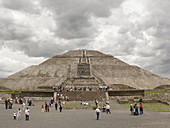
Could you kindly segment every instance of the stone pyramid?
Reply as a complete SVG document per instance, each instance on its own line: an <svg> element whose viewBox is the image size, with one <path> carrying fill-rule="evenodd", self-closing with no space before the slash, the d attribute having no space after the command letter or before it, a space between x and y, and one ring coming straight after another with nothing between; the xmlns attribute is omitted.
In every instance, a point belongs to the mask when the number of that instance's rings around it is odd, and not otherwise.
<svg viewBox="0 0 170 128"><path fill-rule="evenodd" d="M7 77L7 78L0 79L0 86L14 90L30 90L42 88L50 88L54 86L59 86L63 84L71 85L72 84L76 85L80 85L84 84L84 86L88 85L92 84L96 86L102 85L109 86L114 88L125 87L136 89L151 89L155 88L159 86L170 85L170 79L160 77L139 67L130 65L118 59L111 55L107 55L98 51L92 50L75 50L73 51L69 51L61 55L57 55L49 59L38 65L31 66L25 69ZM87 84L89 80L89 84Z"/></svg>

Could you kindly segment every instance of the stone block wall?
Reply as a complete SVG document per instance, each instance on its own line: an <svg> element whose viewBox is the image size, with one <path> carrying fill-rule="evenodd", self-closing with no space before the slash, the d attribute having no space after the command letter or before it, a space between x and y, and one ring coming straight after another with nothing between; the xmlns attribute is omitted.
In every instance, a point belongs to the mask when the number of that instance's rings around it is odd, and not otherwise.
<svg viewBox="0 0 170 128"><path fill-rule="evenodd" d="M144 90L118 90L116 91L108 91L109 96L144 96Z"/></svg>
<svg viewBox="0 0 170 128"><path fill-rule="evenodd" d="M71 101L75 100L76 101L82 101L80 100L87 101L94 101L95 99L99 99L97 100L102 101L105 97L106 99L105 95L105 92L99 92L93 91L95 92L91 91L76 91L72 92L63 92L59 93L65 96L68 96L70 100Z"/></svg>
<svg viewBox="0 0 170 128"><path fill-rule="evenodd" d="M151 93L149 94L145 94L144 99L158 100L161 101L170 101L170 93Z"/></svg>
<svg viewBox="0 0 170 128"><path fill-rule="evenodd" d="M55 93L51 92L39 91L22 91L19 93L13 93L11 97L13 98L18 97L53 97L53 94Z"/></svg>

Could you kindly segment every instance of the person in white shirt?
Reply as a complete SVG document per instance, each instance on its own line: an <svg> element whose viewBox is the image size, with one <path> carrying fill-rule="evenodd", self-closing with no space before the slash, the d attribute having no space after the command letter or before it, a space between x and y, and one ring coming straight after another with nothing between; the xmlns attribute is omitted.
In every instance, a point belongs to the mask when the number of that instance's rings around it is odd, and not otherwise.
<svg viewBox="0 0 170 128"><path fill-rule="evenodd" d="M29 118L29 113L30 111L28 107L27 107L25 111L26 119L28 122Z"/></svg>
<svg viewBox="0 0 170 128"><path fill-rule="evenodd" d="M106 107L106 114L110 113L111 114L110 110L110 106L107 102Z"/></svg>
<svg viewBox="0 0 170 128"><path fill-rule="evenodd" d="M15 109L14 113L13 117L14 115L14 120L16 120L16 116L17 116L16 110Z"/></svg>
<svg viewBox="0 0 170 128"><path fill-rule="evenodd" d="M20 108L19 108L17 112L17 120L21 120L21 116L22 112Z"/></svg>
<svg viewBox="0 0 170 128"><path fill-rule="evenodd" d="M23 108L23 112L25 109L25 102L23 102L22 106Z"/></svg>
<svg viewBox="0 0 170 128"><path fill-rule="evenodd" d="M98 106L95 111L97 115L97 120L99 120L99 118L100 110Z"/></svg>

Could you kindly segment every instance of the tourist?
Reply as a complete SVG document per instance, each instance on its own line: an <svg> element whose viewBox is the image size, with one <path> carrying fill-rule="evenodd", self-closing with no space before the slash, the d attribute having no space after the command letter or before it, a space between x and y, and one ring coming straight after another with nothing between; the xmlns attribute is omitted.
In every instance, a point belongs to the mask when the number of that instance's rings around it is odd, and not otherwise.
<svg viewBox="0 0 170 128"><path fill-rule="evenodd" d="M140 105L140 114L143 114L143 106L141 102Z"/></svg>
<svg viewBox="0 0 170 128"><path fill-rule="evenodd" d="M111 114L110 110L110 106L109 103L106 103L106 114L110 113Z"/></svg>
<svg viewBox="0 0 170 128"><path fill-rule="evenodd" d="M16 116L17 116L16 110L15 109L13 116L14 116L14 120L16 120Z"/></svg>
<svg viewBox="0 0 170 128"><path fill-rule="evenodd" d="M18 97L15 98L15 103L18 104Z"/></svg>
<svg viewBox="0 0 170 128"><path fill-rule="evenodd" d="M55 109L57 110L58 105L56 101L55 104Z"/></svg>
<svg viewBox="0 0 170 128"><path fill-rule="evenodd" d="M67 101L69 101L69 97L67 97Z"/></svg>
<svg viewBox="0 0 170 128"><path fill-rule="evenodd" d="M22 112L20 108L19 107L17 114L17 120L21 120L21 116Z"/></svg>
<svg viewBox="0 0 170 128"><path fill-rule="evenodd" d="M139 115L138 108L139 108L137 103L136 105L135 103L135 115L138 116Z"/></svg>
<svg viewBox="0 0 170 128"><path fill-rule="evenodd" d="M47 103L45 101L45 112L47 112Z"/></svg>
<svg viewBox="0 0 170 128"><path fill-rule="evenodd" d="M61 113L62 111L62 105L60 103L59 109Z"/></svg>
<svg viewBox="0 0 170 128"><path fill-rule="evenodd" d="M29 106L33 105L32 104L32 100L29 100Z"/></svg>
<svg viewBox="0 0 170 128"><path fill-rule="evenodd" d="M5 108L8 109L8 102L6 98L5 103Z"/></svg>
<svg viewBox="0 0 170 128"><path fill-rule="evenodd" d="M133 109L133 114L136 115L136 110L135 107L136 109L136 104L134 104Z"/></svg>
<svg viewBox="0 0 170 128"><path fill-rule="evenodd" d="M26 121L30 120L29 119L29 113L30 111L28 107L27 107L25 111Z"/></svg>
<svg viewBox="0 0 170 128"><path fill-rule="evenodd" d="M98 121L99 119L100 110L98 106L95 111L96 111L97 119Z"/></svg>
<svg viewBox="0 0 170 128"><path fill-rule="evenodd" d="M96 108L98 105L98 101L99 100L95 99Z"/></svg>
<svg viewBox="0 0 170 128"><path fill-rule="evenodd" d="M47 105L47 110L49 113L49 105Z"/></svg>
<svg viewBox="0 0 170 128"><path fill-rule="evenodd" d="M8 101L9 105L9 109L12 109L13 101L14 100L10 99Z"/></svg>
<svg viewBox="0 0 170 128"><path fill-rule="evenodd" d="M24 101L22 106L24 111L25 109L25 102Z"/></svg>
<svg viewBox="0 0 170 128"><path fill-rule="evenodd" d="M130 111L133 116L133 105L131 103L130 107Z"/></svg>
<svg viewBox="0 0 170 128"><path fill-rule="evenodd" d="M51 99L49 102L49 106L51 107Z"/></svg>
<svg viewBox="0 0 170 128"><path fill-rule="evenodd" d="M44 112L44 106L42 104L41 111L42 112Z"/></svg>
<svg viewBox="0 0 170 128"><path fill-rule="evenodd" d="M140 98L139 103L142 103L143 99L142 101L142 98Z"/></svg>
<svg viewBox="0 0 170 128"><path fill-rule="evenodd" d="M106 112L106 108L104 104L102 108L103 112Z"/></svg>

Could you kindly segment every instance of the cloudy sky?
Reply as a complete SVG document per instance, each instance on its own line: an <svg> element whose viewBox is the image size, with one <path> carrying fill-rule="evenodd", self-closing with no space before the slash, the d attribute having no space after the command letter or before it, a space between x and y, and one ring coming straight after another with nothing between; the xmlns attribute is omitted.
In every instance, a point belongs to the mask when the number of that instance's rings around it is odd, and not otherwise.
<svg viewBox="0 0 170 128"><path fill-rule="evenodd" d="M110 54L130 64L139 66L156 74L161 76L170 78L170 15L169 10L170 4L170 0L0 0L0 78L6 77L31 65L36 65L53 56L59 54L61 54L69 50L82 49L91 49L98 50L105 53Z"/></svg>

